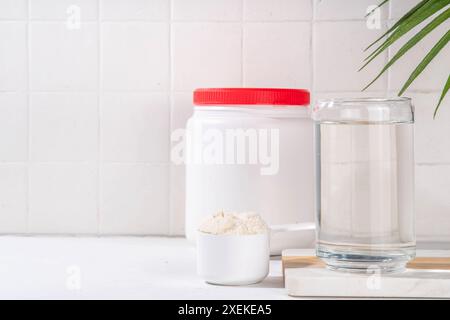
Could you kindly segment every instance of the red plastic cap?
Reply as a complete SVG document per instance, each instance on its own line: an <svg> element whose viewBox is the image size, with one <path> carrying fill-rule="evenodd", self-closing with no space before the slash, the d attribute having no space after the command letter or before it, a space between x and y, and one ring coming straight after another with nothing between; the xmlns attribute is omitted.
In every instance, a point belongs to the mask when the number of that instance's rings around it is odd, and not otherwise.
<svg viewBox="0 0 450 320"><path fill-rule="evenodd" d="M204 88L194 90L194 104L199 106L214 105L279 105L302 106L308 106L310 102L310 94L308 90L298 89L284 89L262 88Z"/></svg>

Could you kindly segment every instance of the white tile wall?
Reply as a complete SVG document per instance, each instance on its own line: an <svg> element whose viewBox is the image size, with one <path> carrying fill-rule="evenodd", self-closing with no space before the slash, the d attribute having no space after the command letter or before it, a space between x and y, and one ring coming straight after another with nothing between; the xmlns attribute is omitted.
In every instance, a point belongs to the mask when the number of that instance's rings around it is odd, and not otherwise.
<svg viewBox="0 0 450 320"><path fill-rule="evenodd" d="M102 32L101 47L101 89L108 91L164 91L169 89L169 28L167 23L127 22L122 23L112 22L104 22L101 28Z"/></svg>
<svg viewBox="0 0 450 320"><path fill-rule="evenodd" d="M312 71L310 52L311 52L311 24L307 22L290 22L286 23L266 24L268 23L247 23L244 28L243 73L244 71L244 85L252 87L293 87L310 88Z"/></svg>
<svg viewBox="0 0 450 320"><path fill-rule="evenodd" d="M170 212L169 231L171 235L179 235L184 233L184 210L185 188L185 181L184 177L185 173L185 168L181 165L176 165L172 164L170 168ZM182 129L185 127L186 122L192 114L192 93L177 93L172 95L171 116L171 133L175 130Z"/></svg>
<svg viewBox="0 0 450 320"><path fill-rule="evenodd" d="M26 165L20 164L0 164L0 233L22 233L26 232L27 218L27 170Z"/></svg>
<svg viewBox="0 0 450 320"><path fill-rule="evenodd" d="M81 234L89 234L96 233L98 228L98 204L97 181L98 175L96 167L88 164L76 164L46 163L44 164L32 164L29 169L29 205L28 232L37 233L58 233Z"/></svg>
<svg viewBox="0 0 450 320"><path fill-rule="evenodd" d="M0 2L0 20L15 20L26 19L27 15L27 0L4 0Z"/></svg>
<svg viewBox="0 0 450 320"><path fill-rule="evenodd" d="M314 28L314 67L315 89L319 91L360 91L376 75L376 71L381 69L387 58L387 53L383 54L362 72L358 72L364 58L363 48L367 47L370 43L371 39L375 39L382 35L383 29L379 30L375 29L367 29L365 21L334 21L332 22L316 22ZM377 82L371 88L371 90L380 91L385 91L387 88L387 81L385 76Z"/></svg>
<svg viewBox="0 0 450 320"><path fill-rule="evenodd" d="M389 74L390 78L390 88L394 90L400 90L406 80L423 58L439 40L450 28L450 21L448 21L437 28L425 38L420 46L416 46L407 52L404 56L407 59L402 59L396 62L392 67L392 72ZM443 58L431 61L431 62L425 71L418 77L416 82L412 84L410 90L429 91L443 90L442 89L449 75L448 70L442 67L441 61L446 58L449 60L450 54L450 46L446 46L438 55ZM391 57L406 43L407 39L402 39L393 45L389 52ZM427 24L424 24L418 27L423 27ZM416 32L418 28L415 28Z"/></svg>
<svg viewBox="0 0 450 320"><path fill-rule="evenodd" d="M244 19L248 21L286 21L293 20L291 21L304 20L311 20L313 11L312 10L312 1L284 0L244 0Z"/></svg>
<svg viewBox="0 0 450 320"><path fill-rule="evenodd" d="M450 241L450 221L449 217L450 209L449 193L450 187L450 144L447 137L450 137L450 100L448 99L442 104L438 117L432 121L432 115L436 102L441 93L437 92L435 93L414 93L410 95L413 99L416 111L415 138L416 156L416 203L417 225L417 235L419 239Z"/></svg>
<svg viewBox="0 0 450 320"><path fill-rule="evenodd" d="M392 70L365 93L360 92L396 49L388 51L363 72L357 72L364 56L362 49L418 0L392 1L380 11L381 29L369 29L364 17L368 7L379 2L367 0L30 0L0 0L0 233L147 234L182 234L184 219L184 168L169 163L169 132L183 126L192 111L191 92L195 87L236 86L303 87L312 89L313 98L395 94L415 63L424 55L438 35L430 36L423 45L407 54L408 61L399 61ZM450 149L448 144L450 113L450 99L445 100L437 120L432 120L432 112L448 71L438 63L449 57L447 48L409 91L416 105L416 145L418 234L421 239L450 240L449 193L450 187Z"/></svg>
<svg viewBox="0 0 450 320"><path fill-rule="evenodd" d="M163 94L131 94L112 93L108 94L104 94L101 99L101 158L103 161L120 162L144 162L167 163L169 155L169 121L170 108L167 95Z"/></svg>
<svg viewBox="0 0 450 320"><path fill-rule="evenodd" d="M373 10L374 6L378 4L378 1L370 0L346 0L345 4L340 0L314 0L315 4L315 16L316 20L365 20L365 15ZM382 19L386 19L388 15L388 4L380 8L379 14ZM402 2L405 0L395 1L395 0L391 2Z"/></svg>
<svg viewBox="0 0 450 320"><path fill-rule="evenodd" d="M29 26L29 67L30 89L34 91L95 91L98 87L98 27L97 23L85 22L80 25L80 29L68 29L65 22L31 22Z"/></svg>
<svg viewBox="0 0 450 320"><path fill-rule="evenodd" d="M28 131L27 98L25 94L11 93L0 93L0 161L16 161L18 162L27 161L27 149Z"/></svg>
<svg viewBox="0 0 450 320"><path fill-rule="evenodd" d="M171 132L177 129L184 128L187 121L193 114L192 101L192 93L188 92L183 93L176 93L172 95L171 116Z"/></svg>
<svg viewBox="0 0 450 320"><path fill-rule="evenodd" d="M450 137L450 103L446 100L441 107L437 118L433 120L433 114L434 108L440 96L439 92L434 93L413 93L409 95L413 100L415 106L416 114L415 132L416 162L423 164L433 164L450 163L450 142L447 144L445 143L446 137Z"/></svg>
<svg viewBox="0 0 450 320"><path fill-rule="evenodd" d="M450 224L449 216L450 208L450 199L448 190L450 189L450 165L446 164L444 165L417 165L415 173L416 175L416 214L417 218L416 225L418 239L433 241L439 240L442 241L450 241L450 234L449 236Z"/></svg>
<svg viewBox="0 0 450 320"><path fill-rule="evenodd" d="M97 1L87 0L57 0L59 1L51 0L29 0L30 6L30 20L65 20L72 14L79 14L82 21L98 20L98 6Z"/></svg>
<svg viewBox="0 0 450 320"><path fill-rule="evenodd" d="M182 0L172 0L173 7L172 8L172 19L178 21L240 21L242 18L242 0L188 0L190 1Z"/></svg>
<svg viewBox="0 0 450 320"><path fill-rule="evenodd" d="M27 27L26 23L20 22L0 22L0 91L22 91L26 88L27 66Z"/></svg>
<svg viewBox="0 0 450 320"><path fill-rule="evenodd" d="M197 87L211 86L222 87L241 85L242 43L242 25L237 23L177 23L172 23L172 67L173 89L176 91L191 91Z"/></svg>
<svg viewBox="0 0 450 320"><path fill-rule="evenodd" d="M82 94L76 93L35 93L30 95L30 160L38 162L67 161L71 162L76 161L95 161L98 157L98 125L97 96L91 93Z"/></svg>
<svg viewBox="0 0 450 320"><path fill-rule="evenodd" d="M100 234L131 234L135 235L158 234L167 234L169 229L168 202L169 191L168 178L168 165L128 164L104 164L101 171L100 192Z"/></svg>
<svg viewBox="0 0 450 320"><path fill-rule="evenodd" d="M104 21L112 20L123 21L131 20L154 21L163 21L168 20L170 8L169 1L165 0L101 0L101 19Z"/></svg>
<svg viewBox="0 0 450 320"><path fill-rule="evenodd" d="M184 234L184 227L185 217L184 213L185 189L185 170L184 166L178 165L171 165L170 172L170 197L169 195L170 202L169 211L170 215L169 228L169 235L180 235Z"/></svg>

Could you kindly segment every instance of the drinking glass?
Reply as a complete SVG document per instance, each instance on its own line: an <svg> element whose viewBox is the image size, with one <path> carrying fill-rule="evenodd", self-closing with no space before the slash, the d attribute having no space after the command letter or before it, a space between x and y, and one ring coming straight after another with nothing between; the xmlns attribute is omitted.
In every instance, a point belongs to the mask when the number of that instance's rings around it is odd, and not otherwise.
<svg viewBox="0 0 450 320"><path fill-rule="evenodd" d="M375 269L381 272L393 272L403 270L407 264L415 255L414 178L414 111L410 98L380 99L367 98L363 99L343 99L321 100L312 112L315 123L316 195L317 238L316 254L327 263L329 269L360 272L365 272L369 269Z"/></svg>

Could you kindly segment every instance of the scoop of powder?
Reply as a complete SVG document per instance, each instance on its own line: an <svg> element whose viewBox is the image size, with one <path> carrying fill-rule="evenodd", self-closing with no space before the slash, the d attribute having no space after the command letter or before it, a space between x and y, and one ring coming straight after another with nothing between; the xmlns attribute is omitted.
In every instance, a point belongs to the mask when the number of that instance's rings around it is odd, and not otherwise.
<svg viewBox="0 0 450 320"><path fill-rule="evenodd" d="M255 213L248 212L244 213L231 213L219 212L214 215L207 218L199 227L199 231L206 233L218 235L250 235L263 233L267 231L267 226L261 216Z"/></svg>

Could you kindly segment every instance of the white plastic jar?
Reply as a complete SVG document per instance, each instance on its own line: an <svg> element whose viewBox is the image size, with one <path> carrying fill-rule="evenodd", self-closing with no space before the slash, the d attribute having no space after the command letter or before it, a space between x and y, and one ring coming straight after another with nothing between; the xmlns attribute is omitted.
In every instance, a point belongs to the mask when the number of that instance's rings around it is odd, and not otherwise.
<svg viewBox="0 0 450 320"><path fill-rule="evenodd" d="M299 89L237 88L212 88L210 89L197 89L194 93L194 115L188 120L185 140L186 145L186 235L189 240L195 241L199 225L206 217L219 211L232 212L257 212L270 225L301 223L314 221L314 186L313 125L308 109L310 98L308 91ZM278 254L283 249L313 246L314 240L314 231L305 232L276 233L271 240L271 254Z"/></svg>

